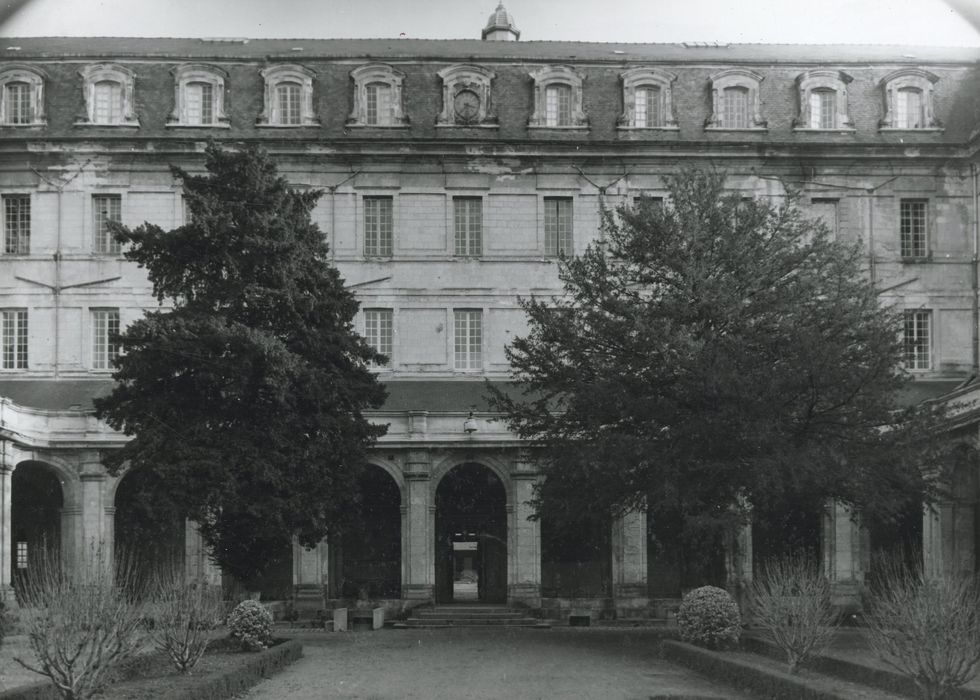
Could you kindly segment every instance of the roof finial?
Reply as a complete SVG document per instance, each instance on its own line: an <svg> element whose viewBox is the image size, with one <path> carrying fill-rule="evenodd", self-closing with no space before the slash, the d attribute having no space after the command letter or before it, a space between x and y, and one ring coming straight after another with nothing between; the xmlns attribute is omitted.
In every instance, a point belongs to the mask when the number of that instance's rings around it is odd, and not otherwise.
<svg viewBox="0 0 980 700"><path fill-rule="evenodd" d="M490 15L486 26L482 32L482 36L483 40L495 41L515 41L519 39L520 33L515 24L513 18L506 10L502 1L498 3L495 11Z"/></svg>

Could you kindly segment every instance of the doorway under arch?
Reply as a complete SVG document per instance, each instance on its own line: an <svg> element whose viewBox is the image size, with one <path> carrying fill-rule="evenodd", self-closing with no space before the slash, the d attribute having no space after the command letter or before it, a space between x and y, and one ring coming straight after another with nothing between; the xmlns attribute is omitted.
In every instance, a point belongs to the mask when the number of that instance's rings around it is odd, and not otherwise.
<svg viewBox="0 0 980 700"><path fill-rule="evenodd" d="M436 490L435 551L436 601L440 603L463 602L502 603L507 599L507 523L506 490L499 477L489 468L474 462L453 467L441 480Z"/></svg>
<svg viewBox="0 0 980 700"><path fill-rule="evenodd" d="M398 599L401 595L401 493L398 485L392 476L382 468L375 465L368 465L358 479L355 512L351 521L339 537L339 545L331 548L333 566L331 568L336 574L333 587L342 598Z"/></svg>
<svg viewBox="0 0 980 700"><path fill-rule="evenodd" d="M31 569L46 559L51 561L59 557L62 550L61 538L64 497L61 481L54 469L41 462L23 462L17 466L12 475L11 534L11 580L16 588Z"/></svg>

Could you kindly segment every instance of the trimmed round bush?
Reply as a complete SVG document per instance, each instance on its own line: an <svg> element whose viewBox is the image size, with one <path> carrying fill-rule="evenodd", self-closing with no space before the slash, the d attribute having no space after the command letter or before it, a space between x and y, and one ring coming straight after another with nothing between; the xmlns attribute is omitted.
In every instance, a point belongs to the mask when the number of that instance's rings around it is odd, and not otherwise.
<svg viewBox="0 0 980 700"><path fill-rule="evenodd" d="M239 641L244 649L250 651L259 651L265 649L271 641L273 619L271 613L256 600L244 600L233 609L228 618L228 625L231 637Z"/></svg>
<svg viewBox="0 0 980 700"><path fill-rule="evenodd" d="M713 586L706 586L692 590L684 596L677 615L678 627L682 640L713 649L729 648L738 644L741 627L741 621L739 608L730 594L724 590Z"/></svg>

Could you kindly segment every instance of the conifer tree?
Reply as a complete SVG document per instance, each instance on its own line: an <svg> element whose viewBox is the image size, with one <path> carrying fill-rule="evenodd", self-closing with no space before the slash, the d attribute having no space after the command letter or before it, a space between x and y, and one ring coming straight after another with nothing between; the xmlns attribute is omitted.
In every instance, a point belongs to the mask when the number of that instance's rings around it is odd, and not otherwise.
<svg viewBox="0 0 980 700"><path fill-rule="evenodd" d="M113 392L96 402L97 416L133 438L121 449L106 453L106 467L115 474L125 469L152 473L171 501L198 523L218 565L243 582L261 574L297 535L301 544L313 546L343 520L368 448L386 429L367 422L361 411L381 406L386 393L366 364L385 360L354 331L353 320L359 305L330 261L324 237L310 216L320 192L292 190L268 155L252 146L229 152L210 145L206 153L206 174L197 176L175 167L172 174L181 182L191 220L170 232L148 222L132 230L116 224L113 235L125 246L125 258L145 268L161 307L132 324L118 337L121 353L115 363Z"/></svg>

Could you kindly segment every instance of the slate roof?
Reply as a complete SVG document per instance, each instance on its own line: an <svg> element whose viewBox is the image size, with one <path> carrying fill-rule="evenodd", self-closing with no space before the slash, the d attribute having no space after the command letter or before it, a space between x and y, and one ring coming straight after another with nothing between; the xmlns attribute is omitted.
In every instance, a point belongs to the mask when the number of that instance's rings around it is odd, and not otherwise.
<svg viewBox="0 0 980 700"><path fill-rule="evenodd" d="M299 63L305 57L332 59L353 58L416 59L430 57L447 60L520 60L606 62L640 61L663 62L843 64L848 63L975 63L980 61L980 47L938 47L890 45L814 44L728 44L626 43L539 41L496 42L473 39L434 40L426 39L227 39L119 37L14 37L0 40L0 60L11 61L39 58L98 58L151 57L196 59L219 58L260 60L272 56L290 56Z"/></svg>

